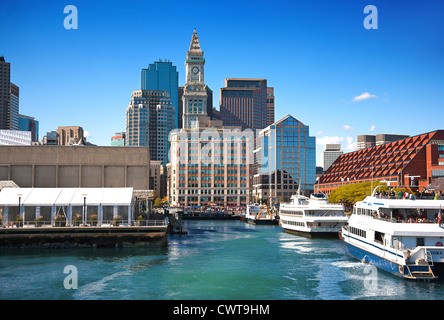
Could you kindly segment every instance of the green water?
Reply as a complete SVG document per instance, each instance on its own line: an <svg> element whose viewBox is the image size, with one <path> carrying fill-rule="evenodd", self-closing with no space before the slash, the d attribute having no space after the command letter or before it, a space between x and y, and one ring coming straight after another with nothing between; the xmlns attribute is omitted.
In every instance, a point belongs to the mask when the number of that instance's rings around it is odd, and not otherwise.
<svg viewBox="0 0 444 320"><path fill-rule="evenodd" d="M444 282L420 283L407 281L380 271L369 281L370 272L367 266L346 256L339 240L311 239L285 233L279 226L253 226L240 221L185 221L185 227L190 234L169 236L169 245L165 248L68 249L0 251L0 299L83 299L96 300L100 299L163 300L202 300L235 299L299 300L398 299L442 299L444 295ZM69 264L77 269L77 289L67 289L64 285L68 273L62 272Z"/></svg>

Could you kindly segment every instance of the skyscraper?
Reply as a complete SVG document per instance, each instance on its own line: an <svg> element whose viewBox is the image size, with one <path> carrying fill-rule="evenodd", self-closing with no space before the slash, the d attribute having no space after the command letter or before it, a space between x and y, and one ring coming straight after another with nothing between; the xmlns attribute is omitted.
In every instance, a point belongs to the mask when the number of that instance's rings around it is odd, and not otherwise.
<svg viewBox="0 0 444 320"><path fill-rule="evenodd" d="M174 119L175 109L171 104L171 100L168 92L153 90L137 90L132 93L131 100L126 112L126 123L125 146L150 146L150 151L151 159L161 161L165 164L168 160L169 140L168 140L170 131L174 129Z"/></svg>
<svg viewBox="0 0 444 320"><path fill-rule="evenodd" d="M186 57L186 83L183 89L183 127L171 133L171 154L170 163L167 167L169 172L168 181L168 195L172 205L190 206L235 205L247 205L250 200L250 165L252 161L253 139L252 135L245 134L238 128L222 126L222 121L211 119L208 110L208 90L204 83L204 60L196 30L194 30L190 47Z"/></svg>
<svg viewBox="0 0 444 320"><path fill-rule="evenodd" d="M18 117L19 123L19 130L24 131L29 131L31 132L31 136L32 142L38 142L39 140L39 121L38 121L34 119L36 118L28 116L19 114L19 119Z"/></svg>
<svg viewBox="0 0 444 320"><path fill-rule="evenodd" d="M10 63L5 61L5 59L2 55L0 58L0 129L14 130L18 130L18 123L19 101L19 87L15 85L10 82Z"/></svg>
<svg viewBox="0 0 444 320"><path fill-rule="evenodd" d="M316 180L315 137L309 136L309 126L305 125L290 115L287 116L260 131L256 138L255 163L253 171L253 197L261 199L269 199L273 203L285 201L289 201L290 197L297 191L300 183L302 192L308 193L313 190Z"/></svg>
<svg viewBox="0 0 444 320"><path fill-rule="evenodd" d="M171 100L171 105L175 108L174 121L174 128L177 128L179 124L178 117L178 112L179 108L178 101L178 73L176 67L169 61L164 61L160 60L148 65L148 69L142 69L141 76L141 90L151 90L164 91L169 93Z"/></svg>
<svg viewBox="0 0 444 320"><path fill-rule="evenodd" d="M267 88L267 79L233 79L229 78L225 80L225 88L220 88L220 112L224 125L240 126L244 129L250 128L254 131L263 129L274 122L274 94L272 88Z"/></svg>
<svg viewBox="0 0 444 320"><path fill-rule="evenodd" d="M183 108L183 119L182 124L183 128L191 128L198 125L201 120L206 121L202 118L208 118L207 108L207 102L208 96L204 80L204 69L205 61L196 30L194 29L189 49L186 56L185 66L186 72L186 82L184 86L182 102Z"/></svg>
<svg viewBox="0 0 444 320"><path fill-rule="evenodd" d="M343 152L341 149L341 145L339 144L326 144L324 147L323 153L321 155L321 161L323 165L323 171L325 172L334 162L339 156L343 154Z"/></svg>

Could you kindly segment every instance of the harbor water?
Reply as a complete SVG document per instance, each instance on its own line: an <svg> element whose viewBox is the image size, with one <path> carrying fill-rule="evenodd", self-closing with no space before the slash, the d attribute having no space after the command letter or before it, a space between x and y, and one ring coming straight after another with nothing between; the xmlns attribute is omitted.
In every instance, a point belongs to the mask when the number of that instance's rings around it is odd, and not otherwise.
<svg viewBox="0 0 444 320"><path fill-rule="evenodd" d="M93 249L71 249L7 250L0 251L0 300L38 300L42 299L89 300L235 300L354 300L365 299L388 300L436 300L444 298L444 281L432 282L414 282L401 279L346 256L339 239L313 239L287 234L278 226L251 225L241 221L225 220L197 220L183 222L188 235L170 235L168 247Z"/></svg>

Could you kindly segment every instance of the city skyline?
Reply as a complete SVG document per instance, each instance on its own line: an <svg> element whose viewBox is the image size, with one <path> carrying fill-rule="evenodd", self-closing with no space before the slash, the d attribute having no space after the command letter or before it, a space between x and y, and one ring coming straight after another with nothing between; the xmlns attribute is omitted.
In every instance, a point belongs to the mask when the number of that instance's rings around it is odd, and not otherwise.
<svg viewBox="0 0 444 320"><path fill-rule="evenodd" d="M275 120L290 114L309 126L316 139L317 165L320 165L320 154L325 143L340 143L345 153L356 150L357 135L383 133L414 135L441 129L440 116L444 106L442 94L444 63L444 26L439 18L444 4L432 1L420 2L347 1L343 2L319 1L311 2L285 1L257 6L248 1L240 3L225 2L221 7L203 2L190 8L182 2L168 1L168 10L152 10L152 4L138 1L118 3L75 1L71 2L49 1L44 3L7 1L1 4L0 28L5 33L0 39L0 52L11 65L11 82L20 87L20 113L32 116L40 122L40 140L46 132L56 130L58 126L80 126L84 128L89 142L108 147L115 132L125 131L125 113L131 93L140 88L140 70L160 59L170 60L179 73L179 87L185 83L185 60L191 33L196 27L206 59L205 83L215 92L224 87L225 78L264 78L275 91ZM78 8L78 30L64 29L64 7L70 3ZM364 7L371 4L378 8L378 29L364 29L363 22L365 18ZM214 94L213 105L219 110L219 96Z"/></svg>

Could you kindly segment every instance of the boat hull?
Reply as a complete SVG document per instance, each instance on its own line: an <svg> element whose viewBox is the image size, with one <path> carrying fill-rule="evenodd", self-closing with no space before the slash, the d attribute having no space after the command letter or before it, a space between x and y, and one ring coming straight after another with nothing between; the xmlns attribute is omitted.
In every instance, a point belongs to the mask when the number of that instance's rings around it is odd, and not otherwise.
<svg viewBox="0 0 444 320"><path fill-rule="evenodd" d="M428 266L419 266L409 265L409 267L405 266L384 258L346 241L343 241L343 245L345 253L349 256L367 264L373 265L379 269L405 279L414 279L411 272L428 272ZM436 277L434 278L427 278L426 280L432 280L442 279L443 275L444 264L440 263L436 263L431 268ZM421 281L426 279L422 278L421 277ZM441 277L438 276L441 274Z"/></svg>
<svg viewBox="0 0 444 320"><path fill-rule="evenodd" d="M246 218L246 222L251 224L260 225L276 225L277 223L277 221L276 220L266 219L256 219Z"/></svg>
<svg viewBox="0 0 444 320"><path fill-rule="evenodd" d="M310 232L291 229L290 229L283 227L283 230L287 233L310 238L324 238L339 239L339 235L337 231L335 232L321 232L323 231L317 232Z"/></svg>

